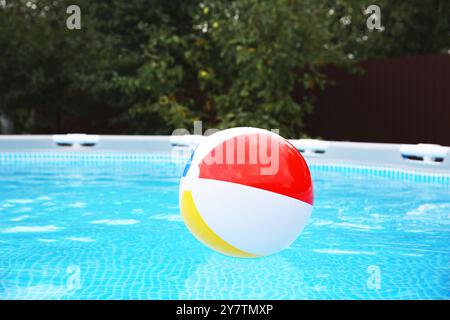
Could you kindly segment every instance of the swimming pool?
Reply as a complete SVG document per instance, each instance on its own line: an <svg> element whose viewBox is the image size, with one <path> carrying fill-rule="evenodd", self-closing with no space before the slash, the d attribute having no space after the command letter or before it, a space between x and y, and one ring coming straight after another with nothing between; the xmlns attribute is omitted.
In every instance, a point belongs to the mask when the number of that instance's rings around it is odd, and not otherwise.
<svg viewBox="0 0 450 320"><path fill-rule="evenodd" d="M0 299L450 299L450 189L447 183L430 183L376 176L370 172L330 169L320 165L311 165L315 189L315 205L311 219L298 239L287 249L275 255L257 259L239 259L227 257L214 252L197 241L184 226L178 207L178 183L184 167L183 161L173 161L164 156L146 156L129 158L125 155L111 162L100 158L84 160L82 156L63 160L17 158L0 158Z"/></svg>

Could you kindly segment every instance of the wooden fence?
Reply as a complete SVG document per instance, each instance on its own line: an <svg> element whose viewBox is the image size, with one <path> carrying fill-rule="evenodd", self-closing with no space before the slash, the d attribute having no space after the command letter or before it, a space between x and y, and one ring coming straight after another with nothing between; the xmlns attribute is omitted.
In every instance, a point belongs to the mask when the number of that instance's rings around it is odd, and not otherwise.
<svg viewBox="0 0 450 320"><path fill-rule="evenodd" d="M319 94L314 113L306 118L305 132L312 136L319 136L328 140L363 141L393 143L433 143L450 146L450 55L429 55L422 56L374 61L368 61L361 64L364 74L350 74L338 68L329 68L328 75L337 83Z"/></svg>

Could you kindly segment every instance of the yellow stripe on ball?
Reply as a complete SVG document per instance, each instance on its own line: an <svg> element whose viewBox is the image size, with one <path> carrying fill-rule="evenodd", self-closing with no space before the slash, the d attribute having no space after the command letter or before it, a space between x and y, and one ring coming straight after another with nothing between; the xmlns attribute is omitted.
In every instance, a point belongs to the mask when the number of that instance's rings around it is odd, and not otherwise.
<svg viewBox="0 0 450 320"><path fill-rule="evenodd" d="M195 234L198 239L212 248L226 255L245 258L251 258L258 257L258 255L252 254L241 250L228 243L215 233L206 223L201 216L194 202L191 191L184 191L182 195L181 204L180 204L182 215L186 224L193 234Z"/></svg>

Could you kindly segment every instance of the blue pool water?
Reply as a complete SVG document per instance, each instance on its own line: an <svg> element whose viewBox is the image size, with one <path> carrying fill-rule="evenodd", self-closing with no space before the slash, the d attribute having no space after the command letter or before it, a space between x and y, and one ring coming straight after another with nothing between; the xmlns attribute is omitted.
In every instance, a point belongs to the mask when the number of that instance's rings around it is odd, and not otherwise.
<svg viewBox="0 0 450 320"><path fill-rule="evenodd" d="M178 209L178 181L183 169L181 164L150 160L139 163L90 161L85 163L45 161L30 162L25 160L0 162L0 299L307 299L450 299L450 187L351 174L327 173L312 170L315 189L315 206L312 217L301 235L291 247L273 256L256 259L235 259L215 253L198 242L188 231L181 220Z"/></svg>

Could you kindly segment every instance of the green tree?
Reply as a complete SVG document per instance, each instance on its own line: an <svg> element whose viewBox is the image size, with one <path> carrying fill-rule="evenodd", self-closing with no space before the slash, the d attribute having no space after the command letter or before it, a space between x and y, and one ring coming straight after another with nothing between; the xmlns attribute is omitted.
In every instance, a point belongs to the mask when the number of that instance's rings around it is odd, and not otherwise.
<svg viewBox="0 0 450 320"><path fill-rule="evenodd" d="M103 132L120 131L129 134L127 122L128 118L123 117L128 107L133 104L134 98L123 94L114 80L117 74L125 75L135 73L136 67L143 63L141 45L148 37L143 21L152 21L156 24L163 22L159 1L135 1L131 3L117 0L110 1L102 0L94 2L86 0L71 1L67 0L20 0L13 2L7 1L6 8L0 8L0 45L2 57L0 61L0 112L12 119L16 132L26 132L39 133L74 131L93 132ZM82 10L82 30L67 30L66 25L66 8L71 4L77 4Z"/></svg>
<svg viewBox="0 0 450 320"><path fill-rule="evenodd" d="M79 80L86 68L90 68L92 73L100 76L103 66L96 52L101 48L97 34L90 32L89 19L82 20L88 27L82 31L69 31L65 25L67 15L65 2L59 1L42 1L36 2L18 1L16 2L7 2L7 7L0 9L1 19L0 45L2 49L2 59L0 63L0 88L2 93L0 105L2 112L14 120L14 124L18 132L37 132L60 131L63 121L84 113L92 107L95 97L84 90ZM88 62L95 58L95 63ZM90 43L85 47L83 43Z"/></svg>
<svg viewBox="0 0 450 320"><path fill-rule="evenodd" d="M207 125L221 128L235 126L254 126L266 128L279 128L284 135L298 136L302 127L303 115L313 109L313 92L327 83L323 73L323 66L332 63L345 66L351 63L345 48L351 36L342 37L334 33L336 18L331 16L325 2L276 0L272 1L243 0L222 2L210 0L188 7L185 21L189 23L190 28L175 22L149 29L149 40L144 48L145 61L135 74L130 76L119 76L117 80L127 94L141 96L140 101L131 107L130 114L136 123L141 123L144 131L151 131L145 124L156 115L161 116L170 127L186 127L195 119L204 121ZM298 93L294 99L294 90Z"/></svg>
<svg viewBox="0 0 450 320"><path fill-rule="evenodd" d="M312 112L316 93L331 83L326 79L325 67L331 64L352 69L360 60L430 53L448 53L450 3L445 0L377 1L382 11L383 31L368 31L364 11L372 2L356 0L233 0L229 1L159 0L15 0L0 8L0 112L13 120L16 132L47 133L74 131L105 133L169 133L176 127L192 127L192 120L203 120L206 127L254 126L280 129L283 135L294 137L300 136L305 113ZM66 9L69 4L78 4L82 11L82 30L66 29Z"/></svg>

